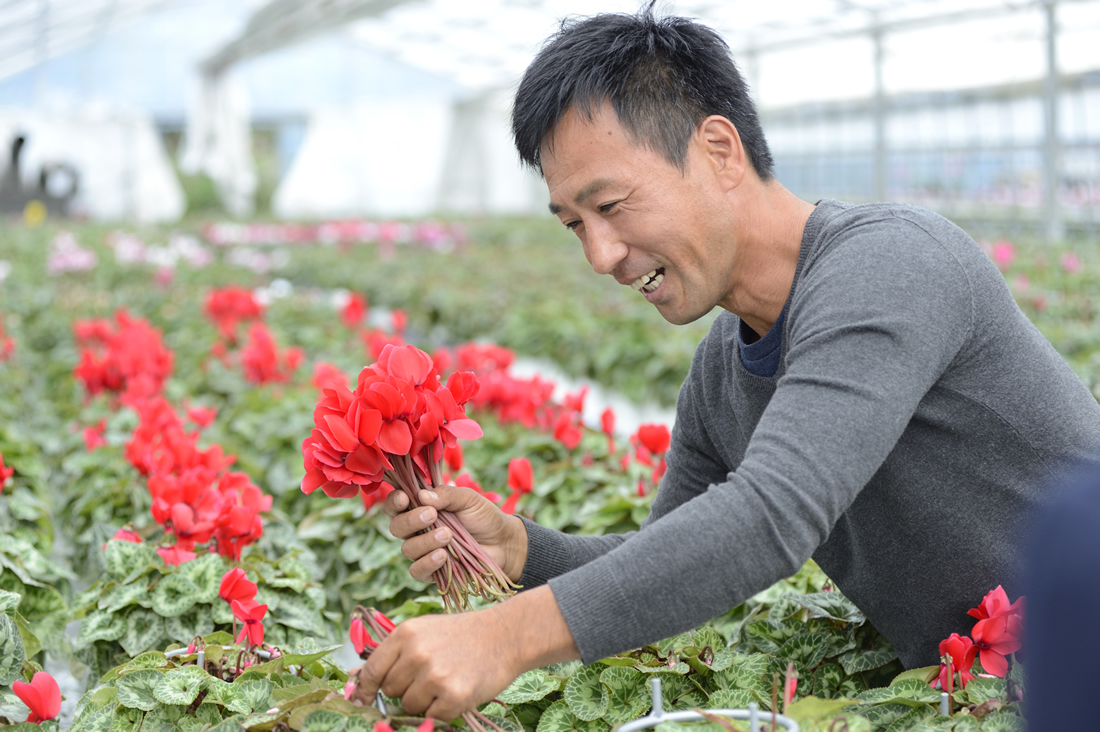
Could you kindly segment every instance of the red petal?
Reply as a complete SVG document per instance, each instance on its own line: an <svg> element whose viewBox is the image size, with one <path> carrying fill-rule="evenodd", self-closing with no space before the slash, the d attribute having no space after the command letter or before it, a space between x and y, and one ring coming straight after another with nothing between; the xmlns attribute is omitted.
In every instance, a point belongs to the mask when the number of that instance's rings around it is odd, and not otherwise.
<svg viewBox="0 0 1100 732"><path fill-rule="evenodd" d="M360 402L361 406L358 416L358 437L361 442L368 445L373 444L376 440L383 421L381 413L375 409L367 408L365 402Z"/></svg>
<svg viewBox="0 0 1100 732"><path fill-rule="evenodd" d="M412 434L408 424L403 420L394 420L384 424L379 433L377 443L382 449L391 454L398 455L408 454L412 444Z"/></svg>
<svg viewBox="0 0 1100 732"><path fill-rule="evenodd" d="M304 493L310 494L322 485L327 479L320 469L308 470L302 481L301 488Z"/></svg>
<svg viewBox="0 0 1100 732"><path fill-rule="evenodd" d="M349 455L345 463L345 467L349 470L366 475L377 475L383 473L384 469L381 457L375 448L361 445L357 450Z"/></svg>
<svg viewBox="0 0 1100 732"><path fill-rule="evenodd" d="M479 439L483 436L483 432L478 423L472 419L466 418L449 421L445 427L445 429L450 432L458 439L469 440Z"/></svg>
<svg viewBox="0 0 1100 732"><path fill-rule="evenodd" d="M1004 656L993 651L984 649L980 651L981 663L986 672L1002 678L1006 675L1008 669L1006 660Z"/></svg>
<svg viewBox="0 0 1100 732"><path fill-rule="evenodd" d="M346 419L332 415L328 415L324 419L336 441L336 445L345 452L350 452L354 450L358 447L359 443L358 437L348 424Z"/></svg>

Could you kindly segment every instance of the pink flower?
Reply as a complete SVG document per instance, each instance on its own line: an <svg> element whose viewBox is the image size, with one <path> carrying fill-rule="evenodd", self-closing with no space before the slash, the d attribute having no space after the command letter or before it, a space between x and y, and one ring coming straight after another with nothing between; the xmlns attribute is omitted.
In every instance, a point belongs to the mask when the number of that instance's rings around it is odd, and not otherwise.
<svg viewBox="0 0 1100 732"><path fill-rule="evenodd" d="M652 453L657 454L663 453L668 449L670 442L670 433L668 427L662 424L645 424L640 426L637 433L638 441L648 450Z"/></svg>
<svg viewBox="0 0 1100 732"><path fill-rule="evenodd" d="M991 256L997 267L1003 271L1007 270L1017 256L1017 252L1015 247L1009 240L999 240L992 245L992 251Z"/></svg>
<svg viewBox="0 0 1100 732"><path fill-rule="evenodd" d="M1079 272L1081 268L1081 264L1075 253L1071 252L1066 252L1061 255L1060 261L1061 265L1065 272L1072 274Z"/></svg>
<svg viewBox="0 0 1100 732"><path fill-rule="evenodd" d="M187 417L201 428L208 427L216 418L218 409L215 407L193 407L186 410Z"/></svg>

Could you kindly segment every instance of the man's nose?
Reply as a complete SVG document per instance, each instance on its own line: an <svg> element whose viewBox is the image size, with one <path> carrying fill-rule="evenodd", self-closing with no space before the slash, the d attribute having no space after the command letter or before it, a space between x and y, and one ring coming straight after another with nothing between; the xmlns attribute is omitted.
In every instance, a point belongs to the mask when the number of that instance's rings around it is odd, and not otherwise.
<svg viewBox="0 0 1100 732"><path fill-rule="evenodd" d="M615 268L626 256L628 252L628 247L616 230L602 221L593 226L589 225L584 249L586 256L596 274L610 274Z"/></svg>

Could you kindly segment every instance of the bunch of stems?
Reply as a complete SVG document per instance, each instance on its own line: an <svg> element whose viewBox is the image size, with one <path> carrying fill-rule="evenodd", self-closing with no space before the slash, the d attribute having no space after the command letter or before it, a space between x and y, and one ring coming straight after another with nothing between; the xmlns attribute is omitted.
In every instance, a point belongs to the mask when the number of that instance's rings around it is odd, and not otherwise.
<svg viewBox="0 0 1100 732"><path fill-rule="evenodd" d="M447 562L432 575L443 599L446 612L459 612L470 608L469 597L476 595L490 601L503 599L515 593L519 586L512 582L499 566L467 531L455 514L448 511L438 511L437 519L430 528L422 532L434 531L442 525L452 532L453 538L447 547ZM409 510L420 507L419 491L432 489L443 484L441 461L434 460L430 446L427 450L427 463L430 467L430 481L423 476L410 455L389 455L393 469L385 472L386 480L406 494L410 502Z"/></svg>
<svg viewBox="0 0 1100 732"><path fill-rule="evenodd" d="M366 608L358 605L352 612L352 617L358 617L367 624L372 635L380 643L386 639L390 632L386 626L378 621L379 612L374 607ZM496 732L506 732L479 711L475 709L463 713L461 717L473 732L487 732L485 724ZM361 655L364 659L369 656L373 649L368 646Z"/></svg>

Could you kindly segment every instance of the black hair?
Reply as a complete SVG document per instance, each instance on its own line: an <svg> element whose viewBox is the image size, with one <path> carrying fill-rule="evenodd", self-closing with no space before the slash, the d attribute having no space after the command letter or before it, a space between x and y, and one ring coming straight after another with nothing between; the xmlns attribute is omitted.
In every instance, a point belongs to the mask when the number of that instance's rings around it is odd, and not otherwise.
<svg viewBox="0 0 1100 732"><path fill-rule="evenodd" d="M736 67L726 43L714 30L683 17L654 18L653 0L635 14L601 14L587 18L566 19L528 67L517 90L512 115L513 136L522 163L542 173L540 149L568 109L573 108L590 121L603 101L609 100L621 124L636 142L664 156L672 164L684 172L688 142L700 123L711 114L725 117L736 127L753 169L765 182L773 177L773 161L745 82Z"/></svg>

